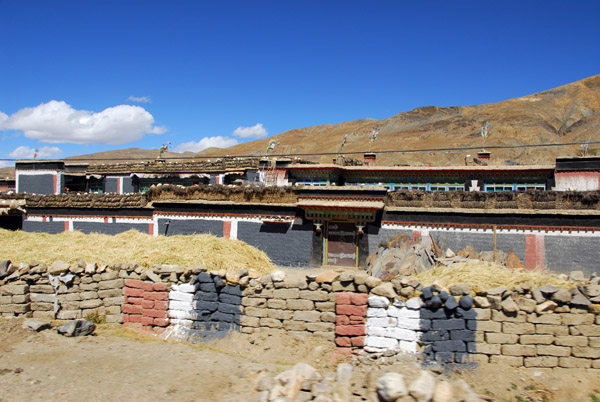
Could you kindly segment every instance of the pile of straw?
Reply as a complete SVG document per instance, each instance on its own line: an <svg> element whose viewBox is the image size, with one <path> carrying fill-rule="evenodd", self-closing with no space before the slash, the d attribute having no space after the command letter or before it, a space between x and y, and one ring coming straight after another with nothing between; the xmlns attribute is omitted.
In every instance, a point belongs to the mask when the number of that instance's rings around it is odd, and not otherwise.
<svg viewBox="0 0 600 402"><path fill-rule="evenodd" d="M529 284L534 288L546 285L552 285L558 287L569 289L574 287L574 283L560 279L546 271L540 270L529 271L521 269L510 269L502 266L496 265L465 263L448 266L439 265L417 274L414 278L418 280L424 286L429 286L435 281L442 286L447 287L461 283L467 284L472 291L483 290L489 290L501 286L514 287Z"/></svg>
<svg viewBox="0 0 600 402"><path fill-rule="evenodd" d="M267 273L277 269L265 253L241 241L216 237L212 235L194 235L162 236L156 237L133 230L112 236L94 233L86 234L77 231L65 232L59 234L31 233L20 231L9 231L0 229L0 260L8 259L16 263L21 262L29 263L34 262L49 264L57 260L61 260L73 263L79 260L108 264L135 262L144 267L151 267L155 264L173 264L187 266L202 265L211 270L237 270L253 268L260 273Z"/></svg>

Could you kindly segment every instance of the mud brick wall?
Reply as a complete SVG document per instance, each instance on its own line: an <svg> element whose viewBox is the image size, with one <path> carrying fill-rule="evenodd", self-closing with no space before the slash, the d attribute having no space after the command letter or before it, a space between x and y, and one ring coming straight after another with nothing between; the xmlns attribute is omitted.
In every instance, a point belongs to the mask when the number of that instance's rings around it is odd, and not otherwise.
<svg viewBox="0 0 600 402"><path fill-rule="evenodd" d="M168 315L168 304L169 292L166 284L162 283L145 282L138 280L126 280L124 290L125 298L123 306L123 325L127 327L132 327L161 334L169 324Z"/></svg>
<svg viewBox="0 0 600 402"><path fill-rule="evenodd" d="M361 348L365 345L367 306L368 295L365 293L353 293L343 292L336 294L336 315L335 342L338 347L343 348L350 348L344 351L348 352L353 348Z"/></svg>

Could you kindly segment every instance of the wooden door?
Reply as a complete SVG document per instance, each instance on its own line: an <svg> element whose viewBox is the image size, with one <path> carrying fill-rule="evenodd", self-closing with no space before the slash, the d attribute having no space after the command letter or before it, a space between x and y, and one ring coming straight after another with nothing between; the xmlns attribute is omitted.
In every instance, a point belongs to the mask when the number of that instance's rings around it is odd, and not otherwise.
<svg viewBox="0 0 600 402"><path fill-rule="evenodd" d="M356 227L354 223L342 222L328 222L327 227L326 262L325 260L326 265L335 265L352 267L356 267L357 261Z"/></svg>

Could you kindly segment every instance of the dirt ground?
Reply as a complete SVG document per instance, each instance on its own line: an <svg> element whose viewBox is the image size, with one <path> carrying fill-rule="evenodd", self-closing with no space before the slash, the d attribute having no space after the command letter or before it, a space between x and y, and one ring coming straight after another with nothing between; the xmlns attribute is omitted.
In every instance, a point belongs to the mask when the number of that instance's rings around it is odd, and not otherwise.
<svg viewBox="0 0 600 402"><path fill-rule="evenodd" d="M139 334L119 326L100 326L94 336L71 338L64 337L51 330L35 333L21 327L23 319L0 319L0 401L30 401L34 400L57 401L247 401L255 395L253 388L257 377L264 370L275 373L289 368L298 361L308 362L323 372L334 371L338 361L334 358L332 343L309 338L305 339L265 334L251 335L235 334L230 338L198 345L164 341ZM465 380L479 393L500 401L595 401L591 395L600 396L600 375L591 373L572 371L555 374L490 366L452 374ZM404 371L408 378L414 376L416 365L380 366L376 365L358 367L357 371Z"/></svg>

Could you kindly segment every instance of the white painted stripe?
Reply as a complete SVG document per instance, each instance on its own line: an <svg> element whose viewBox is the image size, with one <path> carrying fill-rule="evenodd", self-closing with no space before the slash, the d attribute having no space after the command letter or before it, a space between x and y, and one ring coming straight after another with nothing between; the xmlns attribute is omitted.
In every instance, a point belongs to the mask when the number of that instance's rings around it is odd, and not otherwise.
<svg viewBox="0 0 600 402"><path fill-rule="evenodd" d="M410 226L397 224L382 224L381 228L391 230L406 230L410 231L415 230L420 230L423 236L423 231L434 232L441 232L448 233L452 232L486 234L493 234L493 229L491 228L486 229L480 228L471 228L433 227L430 225L416 225ZM570 232L566 230L561 231L529 230L509 229L497 228L496 234L544 234L550 236L563 236L600 237L600 227L596 232L576 231Z"/></svg>
<svg viewBox="0 0 600 402"><path fill-rule="evenodd" d="M230 238L233 239L237 239L238 233L238 220L233 220L231 221Z"/></svg>

